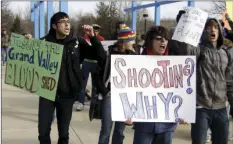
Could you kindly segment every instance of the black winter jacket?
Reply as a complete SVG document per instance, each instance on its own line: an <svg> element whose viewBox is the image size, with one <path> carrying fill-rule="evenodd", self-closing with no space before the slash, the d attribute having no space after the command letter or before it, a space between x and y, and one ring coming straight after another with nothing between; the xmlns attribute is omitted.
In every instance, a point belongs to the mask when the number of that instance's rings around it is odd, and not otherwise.
<svg viewBox="0 0 233 144"><path fill-rule="evenodd" d="M98 79L97 84L97 88L100 93L104 96L105 96L110 92L111 84L111 82L107 80L110 79L111 65L111 55L136 55L136 53L130 50L126 50L125 52L120 52L118 49L118 44L116 43L113 45L109 46L109 49L107 53L106 58L102 66L101 64L99 67L98 73L96 75L97 78L95 79Z"/></svg>
<svg viewBox="0 0 233 144"><path fill-rule="evenodd" d="M98 61L104 61L101 59L106 59L106 52L105 52L101 43L95 36L90 38L91 45L88 44L84 39L79 37L79 38L74 37L71 35L67 36L65 39L61 40L56 39L56 37L55 33L51 30L50 30L48 35L47 35L41 39L43 39L47 41L59 44L64 45L62 60L60 70L60 72L58 84L57 93L60 97L73 98L82 88L82 78L80 66L84 58L88 58L93 59Z"/></svg>

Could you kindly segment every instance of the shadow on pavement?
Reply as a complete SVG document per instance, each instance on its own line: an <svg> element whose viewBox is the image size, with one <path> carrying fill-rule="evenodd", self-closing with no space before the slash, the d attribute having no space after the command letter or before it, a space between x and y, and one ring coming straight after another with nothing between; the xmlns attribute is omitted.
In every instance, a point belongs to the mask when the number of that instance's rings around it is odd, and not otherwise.
<svg viewBox="0 0 233 144"><path fill-rule="evenodd" d="M38 144L40 143L36 140L38 139L5 139L1 141L3 142L1 143L8 144Z"/></svg>
<svg viewBox="0 0 233 144"><path fill-rule="evenodd" d="M6 116L14 119L17 119L25 121L29 121L34 123L38 123L38 120L36 120L37 118L37 113L35 114L31 113L27 113L23 112L15 111L4 110L2 114L2 116Z"/></svg>
<svg viewBox="0 0 233 144"><path fill-rule="evenodd" d="M5 110L5 109L10 108L14 109L18 110L16 109L22 109L20 108L26 109L38 111L38 106L39 96L37 101L36 99L35 101L35 97L37 96L31 96L23 97L21 96L17 97L13 96L15 97L6 97L2 98L2 104L3 102L2 109L3 114Z"/></svg>

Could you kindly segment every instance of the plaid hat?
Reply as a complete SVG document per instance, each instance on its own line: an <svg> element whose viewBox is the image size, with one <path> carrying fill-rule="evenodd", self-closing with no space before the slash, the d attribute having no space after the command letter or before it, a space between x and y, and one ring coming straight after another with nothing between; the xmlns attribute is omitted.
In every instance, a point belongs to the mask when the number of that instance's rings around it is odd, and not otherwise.
<svg viewBox="0 0 233 144"><path fill-rule="evenodd" d="M136 38L136 33L132 29L128 27L125 27L121 29L118 34L118 41L123 43L135 40Z"/></svg>

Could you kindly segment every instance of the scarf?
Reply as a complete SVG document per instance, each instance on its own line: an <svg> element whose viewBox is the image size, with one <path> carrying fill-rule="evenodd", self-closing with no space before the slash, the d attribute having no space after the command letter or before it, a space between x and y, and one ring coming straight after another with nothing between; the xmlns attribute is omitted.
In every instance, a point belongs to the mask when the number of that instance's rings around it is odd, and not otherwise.
<svg viewBox="0 0 233 144"><path fill-rule="evenodd" d="M153 55L152 52L152 50L147 48L146 47L146 51L147 55ZM167 56L168 54L168 48L166 48L164 55Z"/></svg>

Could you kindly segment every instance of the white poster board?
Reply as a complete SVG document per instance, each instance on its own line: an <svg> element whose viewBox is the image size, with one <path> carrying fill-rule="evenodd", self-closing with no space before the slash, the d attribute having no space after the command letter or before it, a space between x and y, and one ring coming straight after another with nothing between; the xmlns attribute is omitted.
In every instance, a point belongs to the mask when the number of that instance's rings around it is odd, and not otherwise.
<svg viewBox="0 0 233 144"><path fill-rule="evenodd" d="M117 42L117 40L104 40L106 41L101 41L102 44L105 50L107 51L109 46L115 44L113 43Z"/></svg>
<svg viewBox="0 0 233 144"><path fill-rule="evenodd" d="M182 15L176 28L172 38L174 40L187 43L193 45L193 46L197 46L198 45L204 29L206 21L208 17L208 13L205 12L197 8L187 7L184 9L186 12L186 13Z"/></svg>
<svg viewBox="0 0 233 144"><path fill-rule="evenodd" d="M191 123L195 123L196 105L196 56L162 56L116 55L111 55L111 112L113 121L125 121L131 118L135 122L176 122L181 119Z"/></svg>

